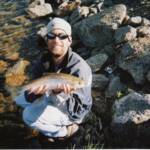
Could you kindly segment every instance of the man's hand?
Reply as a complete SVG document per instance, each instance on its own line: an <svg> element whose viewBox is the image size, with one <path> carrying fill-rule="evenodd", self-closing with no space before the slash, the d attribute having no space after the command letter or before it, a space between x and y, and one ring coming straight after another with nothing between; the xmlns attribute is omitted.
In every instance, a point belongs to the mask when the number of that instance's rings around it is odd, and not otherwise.
<svg viewBox="0 0 150 150"><path fill-rule="evenodd" d="M55 89L51 91L55 94L58 94L62 92L65 92L63 93L68 94L74 91L75 90L71 85L67 84L58 84L56 89Z"/></svg>
<svg viewBox="0 0 150 150"><path fill-rule="evenodd" d="M40 86L40 87L33 89L28 89L29 94L30 93L33 93L37 95L40 94L45 94L46 90L47 92L48 90L46 86Z"/></svg>

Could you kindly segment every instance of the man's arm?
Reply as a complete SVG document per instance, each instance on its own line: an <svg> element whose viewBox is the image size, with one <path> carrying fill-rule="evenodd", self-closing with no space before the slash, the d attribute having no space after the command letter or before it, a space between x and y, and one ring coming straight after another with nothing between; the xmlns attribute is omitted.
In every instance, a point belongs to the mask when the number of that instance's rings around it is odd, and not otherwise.
<svg viewBox="0 0 150 150"><path fill-rule="evenodd" d="M86 85L84 88L80 89L77 90L73 92L67 100L67 105L68 111L70 115L70 118L75 121L77 121L84 118L85 115L90 111L92 103L91 90L92 78L92 74L88 74L88 80L87 78L86 82L87 80Z"/></svg>

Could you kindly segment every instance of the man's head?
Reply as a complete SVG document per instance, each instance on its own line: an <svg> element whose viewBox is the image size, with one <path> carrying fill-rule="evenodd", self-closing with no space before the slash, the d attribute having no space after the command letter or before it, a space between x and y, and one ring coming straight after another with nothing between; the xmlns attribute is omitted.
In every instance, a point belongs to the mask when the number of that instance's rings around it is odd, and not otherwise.
<svg viewBox="0 0 150 150"><path fill-rule="evenodd" d="M69 23L63 19L59 18L53 18L55 19L51 20L47 26L47 41L49 52L55 57L61 57L65 56L66 52L67 54L68 49L70 46L72 42L71 33L71 27Z"/></svg>

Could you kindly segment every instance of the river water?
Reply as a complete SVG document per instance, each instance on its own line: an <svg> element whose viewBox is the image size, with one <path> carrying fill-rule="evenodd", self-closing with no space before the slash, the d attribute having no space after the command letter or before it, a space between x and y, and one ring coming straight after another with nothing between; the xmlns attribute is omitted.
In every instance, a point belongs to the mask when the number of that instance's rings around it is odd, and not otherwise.
<svg viewBox="0 0 150 150"><path fill-rule="evenodd" d="M26 66L30 66L30 62L34 60L35 57L39 57L40 49L39 45L37 43L37 38L36 34L37 30L44 25L44 20L31 20L25 10L28 5L28 0L1 0L0 3L0 148L32 148L31 143L26 137L28 135L27 130L21 119L21 115L20 111L16 106L13 101L12 93L11 92L19 86L23 85L29 78L26 74Z"/></svg>

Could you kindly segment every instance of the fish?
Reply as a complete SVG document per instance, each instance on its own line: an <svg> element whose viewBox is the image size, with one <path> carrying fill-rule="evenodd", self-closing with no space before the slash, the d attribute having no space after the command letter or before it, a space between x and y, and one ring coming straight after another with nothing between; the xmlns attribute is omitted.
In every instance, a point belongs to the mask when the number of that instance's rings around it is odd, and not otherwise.
<svg viewBox="0 0 150 150"><path fill-rule="evenodd" d="M49 95L48 92L54 90L52 89L56 89L58 85L65 84L69 84L72 88L77 89L83 88L85 85L85 81L81 79L80 78L69 74L61 73L48 73L48 74L32 81L28 84L23 87L23 90L26 91L26 90L31 92L29 93L33 93L32 92L40 89L41 88L45 87L46 91L46 94Z"/></svg>

